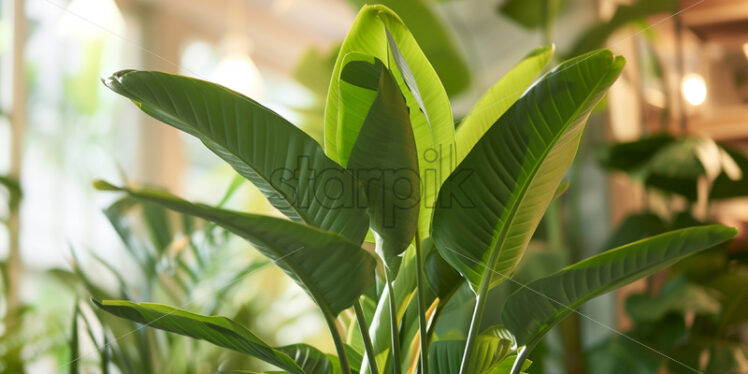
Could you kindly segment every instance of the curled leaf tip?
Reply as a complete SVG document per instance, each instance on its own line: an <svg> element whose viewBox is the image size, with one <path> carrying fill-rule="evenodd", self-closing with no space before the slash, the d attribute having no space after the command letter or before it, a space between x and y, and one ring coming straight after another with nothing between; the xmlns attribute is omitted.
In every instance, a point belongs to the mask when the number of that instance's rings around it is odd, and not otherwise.
<svg viewBox="0 0 748 374"><path fill-rule="evenodd" d="M729 227L728 225L727 229L727 233L732 237L736 236L739 232L738 228L734 227Z"/></svg>
<svg viewBox="0 0 748 374"><path fill-rule="evenodd" d="M98 190L103 191L119 191L122 189L109 183L103 180L97 180L93 182L93 187Z"/></svg>
<svg viewBox="0 0 748 374"><path fill-rule="evenodd" d="M136 71L137 70L131 69L124 69L113 73L110 77L110 79L118 80L122 78L125 74Z"/></svg>
<svg viewBox="0 0 748 374"><path fill-rule="evenodd" d="M626 62L626 58L624 56L620 55L614 57L614 65L618 67L622 67L624 66Z"/></svg>
<svg viewBox="0 0 748 374"><path fill-rule="evenodd" d="M126 96L125 92L122 86L122 80L124 76L128 73L137 71L132 69L124 69L126 70L121 70L114 73L110 76L106 78L102 78L102 83L107 87L115 92Z"/></svg>

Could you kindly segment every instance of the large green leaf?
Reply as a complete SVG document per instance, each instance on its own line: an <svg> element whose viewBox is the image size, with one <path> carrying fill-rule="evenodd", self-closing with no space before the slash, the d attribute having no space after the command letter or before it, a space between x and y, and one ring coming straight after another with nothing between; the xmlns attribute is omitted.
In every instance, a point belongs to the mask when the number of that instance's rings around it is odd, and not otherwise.
<svg viewBox="0 0 748 374"><path fill-rule="evenodd" d="M374 280L374 269L377 261L369 253L340 235L279 218L237 212L215 208L202 204L193 204L159 190L118 188L103 182L97 182L97 188L122 191L135 198L157 204L184 214L189 214L215 223L251 242L258 250L273 261L301 286L314 300L326 315L335 316L345 309L351 306Z"/></svg>
<svg viewBox="0 0 748 374"><path fill-rule="evenodd" d="M303 374L305 373L297 363L286 354L269 346L258 337L241 325L225 317L200 315L166 305L154 303L133 303L128 301L112 300L104 300L102 301L94 301L99 307L115 315L156 328L208 341L219 346L254 356L292 373Z"/></svg>
<svg viewBox="0 0 748 374"><path fill-rule="evenodd" d="M376 248L387 266L393 271L399 266L401 253L406 250L414 238L417 227L420 187L418 173L418 160L413 132L411 127L406 103L391 73L382 65L381 61L377 60L375 64L358 61L353 62L344 68L343 76L363 86L371 86L376 82L377 95L367 114L350 156L348 167L362 184L367 197L371 228L377 237Z"/></svg>
<svg viewBox="0 0 748 374"><path fill-rule="evenodd" d="M456 289L462 283L463 279L440 255L438 251L432 251L426 258L424 262L424 273L429 285L436 295L442 300L449 297Z"/></svg>
<svg viewBox="0 0 748 374"><path fill-rule="evenodd" d="M614 58L610 51L600 50L565 62L546 75L516 102L486 133L452 174L441 189L433 220L432 235L441 256L464 276L476 292L485 278L485 290L492 283L500 282L516 268L532 235L573 159L588 115L618 76L624 64L623 57Z"/></svg>
<svg viewBox="0 0 748 374"><path fill-rule="evenodd" d="M388 69L392 70L408 106L418 153L419 173L422 191L419 218L419 229L423 237L428 236L432 207L440 185L452 169L454 146L454 127L449 99L436 73L408 29L394 12L381 4L362 8L342 45L330 84L325 111L325 150L328 156L345 166L348 162L350 145L354 143L360 129L361 117L343 115L356 110L345 108L348 102L372 102L374 96L363 90L343 92L346 82L341 79L343 68L352 59L351 54L357 59L366 56L384 61ZM357 95L356 91L361 93L361 99L346 95Z"/></svg>
<svg viewBox="0 0 748 374"><path fill-rule="evenodd" d="M485 93L473 108L470 113L461 123L456 132L456 160L458 165L486 132L517 100L523 94L549 62L553 54L553 47L541 47L532 51L506 74Z"/></svg>
<svg viewBox="0 0 748 374"><path fill-rule="evenodd" d="M470 86L470 74L466 62L462 56L449 30L433 9L428 0L349 0L359 7L368 4L380 4L391 8L408 26L416 40L437 73L447 93L452 96L462 92Z"/></svg>
<svg viewBox="0 0 748 374"><path fill-rule="evenodd" d="M549 330L566 316L588 300L658 271L691 254L729 240L738 232L734 229L719 225L709 225L672 231L607 251L560 270L552 275L535 281L519 289L507 299L502 315L502 319L506 326L515 336L519 345L526 345L531 349Z"/></svg>
<svg viewBox="0 0 748 374"><path fill-rule="evenodd" d="M438 251L432 251L426 257L424 261L424 273L429 285L436 295L440 300L440 304L448 302L454 292L464 283L465 279L450 265L442 258ZM557 199L565 193L569 186L569 181L565 179L559 186L554 194L553 200ZM428 248L432 243L431 239L424 240L424 247ZM558 254L546 253L558 258ZM548 263L543 264L547 267Z"/></svg>
<svg viewBox="0 0 748 374"><path fill-rule="evenodd" d="M367 216L362 206L352 203L357 194L357 187L351 176L341 167L326 157L319 144L279 115L249 98L221 86L201 80L158 72L125 70L116 73L104 83L114 91L132 100L147 114L198 138L211 150L226 161L240 174L256 185L276 208L295 221L302 222L330 231L339 232L356 243L361 243L368 228Z"/></svg>
<svg viewBox="0 0 748 374"><path fill-rule="evenodd" d="M348 358L350 365L354 373L358 373L358 368L360 368L364 359L362 351L359 351L350 345L346 343L345 348L346 354Z"/></svg>
<svg viewBox="0 0 748 374"><path fill-rule="evenodd" d="M434 374L438 374L459 373L462 355L465 344L465 340L445 340L441 341L438 341L431 344L429 356L430 358L429 366Z"/></svg>
<svg viewBox="0 0 748 374"><path fill-rule="evenodd" d="M339 117L341 122L346 124L346 129L352 134L356 134L355 138L351 136L341 137L337 145L340 152L349 156L341 160L341 165L347 166L350 154L358 138L359 133L378 94L379 70L372 67L378 59L374 57L358 53L352 52L343 57L343 64L344 68L341 73L339 84L340 92L340 104Z"/></svg>
<svg viewBox="0 0 748 374"><path fill-rule="evenodd" d="M352 151L347 165L361 183L367 196L371 226L376 238L376 250L382 258L387 268L388 282L392 281L391 276L397 273L401 260L400 256L410 245L417 229L420 193L418 171L418 160L413 132L410 122L407 105L394 78L377 58L372 64L364 59L353 59L347 63L341 76L341 89L344 82L348 85L348 89L371 90L377 94L368 109Z"/></svg>

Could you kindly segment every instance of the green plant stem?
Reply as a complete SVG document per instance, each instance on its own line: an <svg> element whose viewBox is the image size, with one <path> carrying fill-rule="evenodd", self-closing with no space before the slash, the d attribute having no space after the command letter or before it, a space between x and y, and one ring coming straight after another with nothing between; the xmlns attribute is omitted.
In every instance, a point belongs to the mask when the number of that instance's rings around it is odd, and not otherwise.
<svg viewBox="0 0 748 374"><path fill-rule="evenodd" d="M421 374L428 374L428 331L428 327L425 316L426 310L424 283L423 275L424 277L423 260L420 236L417 229L416 231L415 238L416 260L417 278L416 276L417 286L418 307L419 317L420 342L421 350L420 354Z"/></svg>
<svg viewBox="0 0 748 374"><path fill-rule="evenodd" d="M581 341L580 328L579 321L576 315L571 315L564 319L560 324L561 334L564 350L564 365L567 374L579 374L585 372ZM564 253L569 253L563 234L564 230L564 224L561 212L561 207L562 201L559 199L551 202L543 219L544 219L548 236L548 242L551 249L555 251L561 251ZM574 251L572 261L573 264L579 260L579 254ZM581 180L581 176L576 175L576 180Z"/></svg>
<svg viewBox="0 0 748 374"><path fill-rule="evenodd" d="M476 303L469 330L461 365L460 374L465 374L470 373L470 368L472 352L478 335L483 316L491 278L491 272L498 257L499 250L495 250L488 263L489 265L486 269L487 274L483 276L479 290L476 297ZM504 231L499 241L499 243L503 242Z"/></svg>
<svg viewBox="0 0 748 374"><path fill-rule="evenodd" d="M342 339L335 322L335 318L329 312L325 311L323 313L334 341L343 374L351 374L351 369L347 357Z"/></svg>
<svg viewBox="0 0 748 374"><path fill-rule="evenodd" d="M100 361L101 373L104 374L109 374L109 344L107 339L106 334L104 334L103 345L100 352L101 357Z"/></svg>
<svg viewBox="0 0 748 374"><path fill-rule="evenodd" d="M585 365L581 340L580 322L577 315L570 315L559 324L564 348L564 356L563 360L565 368L565 372L568 374L580 374L585 373Z"/></svg>
<svg viewBox="0 0 748 374"><path fill-rule="evenodd" d="M520 374L524 362L527 358L531 349L529 348L531 347L524 347L519 349L519 352L517 356L513 365L510 373L513 374Z"/></svg>
<svg viewBox="0 0 748 374"><path fill-rule="evenodd" d="M363 311L360 304L360 301L356 301L353 306L360 332L364 345L367 358L369 362L370 368L372 374L379 374L378 369L376 361L376 357L368 330L368 327L364 315Z"/></svg>
<svg viewBox="0 0 748 374"><path fill-rule="evenodd" d="M78 322L78 318L80 311L78 305L78 300L76 300L75 305L72 322L71 334L71 338L69 343L70 351L70 363L69 373L73 374L77 374L79 369L78 366L78 362L80 357L79 352L79 345Z"/></svg>
<svg viewBox="0 0 748 374"><path fill-rule="evenodd" d="M473 347L479 333L479 326L483 318L483 313L485 306L486 295L488 287L487 286L489 282L485 280L490 277L486 276L481 285L480 291L476 297L476 304L471 321L461 365L460 374L466 374L470 372L470 358L472 355Z"/></svg>
<svg viewBox="0 0 748 374"><path fill-rule="evenodd" d="M399 341L399 332L397 320L397 313L396 311L394 290L392 286L393 278L390 270L385 267L385 281L387 285L388 293L388 299L390 318L390 327L393 362L393 374L401 374L401 357Z"/></svg>

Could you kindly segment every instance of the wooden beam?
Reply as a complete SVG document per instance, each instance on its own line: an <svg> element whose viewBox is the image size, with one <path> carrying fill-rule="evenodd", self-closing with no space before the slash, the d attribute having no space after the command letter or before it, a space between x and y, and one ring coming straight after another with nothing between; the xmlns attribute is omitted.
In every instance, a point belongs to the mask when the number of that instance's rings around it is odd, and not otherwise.
<svg viewBox="0 0 748 374"><path fill-rule="evenodd" d="M748 21L748 2L741 0L686 0L681 2L681 9L691 8L681 14L682 21L685 26L690 27L700 25L716 24L725 22Z"/></svg>
<svg viewBox="0 0 748 374"><path fill-rule="evenodd" d="M21 178L24 136L26 131L27 117L27 103L25 61L25 46L27 34L25 10L25 0L15 0L13 4L12 73L12 106L10 112L11 138L10 147L10 164L9 175L20 183ZM8 235L9 241L7 263L7 280L6 291L7 295L5 322L6 336L12 336L20 330L22 301L20 297L21 277L23 269L20 242L20 205L10 209L8 220ZM21 351L15 352L7 352L10 365L22 365ZM11 372L23 372L22 367L15 367L5 368Z"/></svg>
<svg viewBox="0 0 748 374"><path fill-rule="evenodd" d="M179 193L182 189L182 180L183 172L187 163L183 145L181 132L174 128L143 114L139 129L138 153L136 181L165 188L175 193ZM134 11L140 23L141 29L141 44L144 48L142 59L145 69L175 73L180 73L179 65L181 46L187 33L187 27L182 20L169 14L165 14L163 9L147 4L142 4Z"/></svg>

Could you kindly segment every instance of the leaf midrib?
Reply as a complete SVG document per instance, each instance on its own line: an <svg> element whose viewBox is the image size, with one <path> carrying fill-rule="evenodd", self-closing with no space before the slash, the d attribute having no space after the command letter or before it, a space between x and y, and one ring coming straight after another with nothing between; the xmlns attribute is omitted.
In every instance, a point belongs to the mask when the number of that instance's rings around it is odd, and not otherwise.
<svg viewBox="0 0 748 374"><path fill-rule="evenodd" d="M569 126L578 115L583 112L582 108L585 108L594 95L589 93L573 113L564 125L562 130L555 135L550 143L552 146L546 148L542 154L541 161L533 167L530 176L522 186L520 190L520 195L516 202L512 207L508 216L506 223L498 234L493 236L490 248L498 247L492 254L485 270L481 278L481 284L484 282L486 277L491 278L490 273L492 272L499 255L503 250L506 242L505 239L512 224L518 210L526 196L527 191L539 169L544 163L548 154L556 145L560 137L567 131ZM600 78L596 83L593 89L587 91L591 93L597 93L600 86L605 79ZM555 98L550 101L555 105ZM608 76L609 68L604 77ZM565 82L567 86L568 91L568 82ZM499 274L505 277L507 275Z"/></svg>

